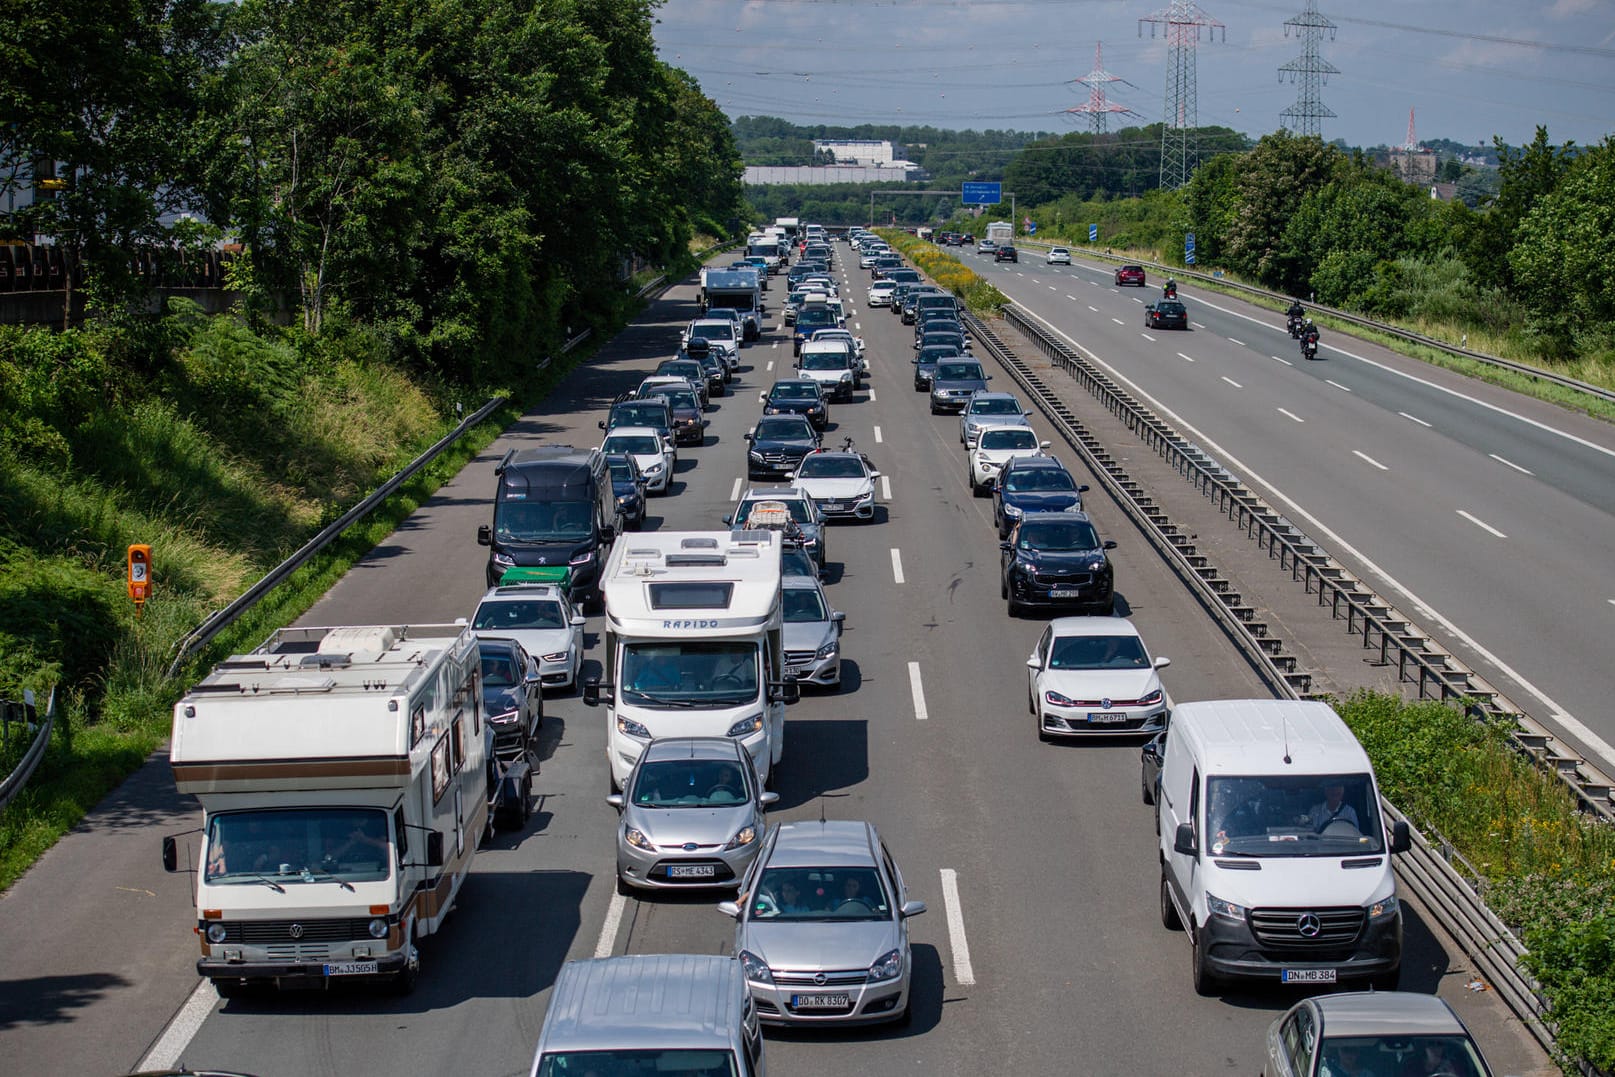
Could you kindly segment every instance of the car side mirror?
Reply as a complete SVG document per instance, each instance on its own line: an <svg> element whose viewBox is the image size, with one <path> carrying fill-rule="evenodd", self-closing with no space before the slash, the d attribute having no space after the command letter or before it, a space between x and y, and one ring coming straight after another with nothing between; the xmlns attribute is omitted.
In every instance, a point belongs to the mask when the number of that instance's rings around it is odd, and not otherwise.
<svg viewBox="0 0 1615 1077"><path fill-rule="evenodd" d="M1113 540L1107 540L1103 542L1102 547L1105 550L1111 550L1117 548L1117 542Z"/></svg>
<svg viewBox="0 0 1615 1077"><path fill-rule="evenodd" d="M831 615L831 620L838 624L844 623L846 618L845 612L839 611L833 611Z"/></svg>
<svg viewBox="0 0 1615 1077"><path fill-rule="evenodd" d="M1035 653L1029 656L1025 663L1028 668L1034 670L1041 670L1042 666L1041 661Z"/></svg>
<svg viewBox="0 0 1615 1077"><path fill-rule="evenodd" d="M164 836L162 843L162 863L165 870L171 873L177 871L177 840L172 836Z"/></svg>
<svg viewBox="0 0 1615 1077"><path fill-rule="evenodd" d="M607 430L607 425L605 420L600 420L597 424L598 428L602 430Z"/></svg>
<svg viewBox="0 0 1615 1077"><path fill-rule="evenodd" d="M583 613L574 612L569 619L570 626L582 626L586 624L586 617Z"/></svg>
<svg viewBox="0 0 1615 1077"><path fill-rule="evenodd" d="M769 791L764 791L759 798L759 804L766 810L779 802L780 796L777 792Z"/></svg>
<svg viewBox="0 0 1615 1077"><path fill-rule="evenodd" d="M479 526L477 533L477 541L480 546L491 546L492 536L490 525L483 524Z"/></svg>
<svg viewBox="0 0 1615 1077"><path fill-rule="evenodd" d="M1404 819L1393 822L1390 846L1390 852L1394 854L1405 853L1411 849L1411 833L1409 825Z"/></svg>
<svg viewBox="0 0 1615 1077"><path fill-rule="evenodd" d="M922 914L927 911L927 906L925 902L916 900L911 900L904 903L899 909L899 913L902 918L908 918Z"/></svg>
<svg viewBox="0 0 1615 1077"><path fill-rule="evenodd" d="M443 833L433 830L427 834L426 849L426 859L428 867L438 867L444 865L444 848Z"/></svg>
<svg viewBox="0 0 1615 1077"><path fill-rule="evenodd" d="M1089 492L1090 488L1089 484L1080 484L1077 488L1079 493L1085 493Z"/></svg>
<svg viewBox="0 0 1615 1077"><path fill-rule="evenodd" d="M1045 440L1039 442L1040 449L1046 449L1050 447L1050 441Z"/></svg>
<svg viewBox="0 0 1615 1077"><path fill-rule="evenodd" d="M755 434L751 432L748 432L742 435L742 439L747 442L750 443L755 441Z"/></svg>
<svg viewBox="0 0 1615 1077"><path fill-rule="evenodd" d="M999 544L999 548L1003 551L1010 551L1012 548L1012 544L1007 541L1001 541Z"/></svg>
<svg viewBox="0 0 1615 1077"><path fill-rule="evenodd" d="M607 803L621 812L625 802L623 794L619 793L612 793L605 798Z"/></svg>
<svg viewBox="0 0 1615 1077"><path fill-rule="evenodd" d="M1159 656L1154 659L1154 668L1157 669L1165 668L1171 664L1171 658L1163 656Z"/></svg>
<svg viewBox="0 0 1615 1077"><path fill-rule="evenodd" d="M734 526L735 518L733 515L725 515L722 519L723 523L728 526Z"/></svg>
<svg viewBox="0 0 1615 1077"><path fill-rule="evenodd" d="M767 399L767 395L765 391L765 393L759 393L758 399L760 403L766 403Z"/></svg>
<svg viewBox="0 0 1615 1077"><path fill-rule="evenodd" d="M734 919L738 919L741 914L741 908L737 901L729 900L718 903L716 907L719 912Z"/></svg>
<svg viewBox="0 0 1615 1077"><path fill-rule="evenodd" d="M1173 849L1175 853L1198 857L1197 841L1193 825L1189 823L1180 823L1175 830Z"/></svg>
<svg viewBox="0 0 1615 1077"><path fill-rule="evenodd" d="M600 527L600 540L603 542L609 542L613 541L616 535L616 529L614 525L607 524Z"/></svg>
<svg viewBox="0 0 1615 1077"><path fill-rule="evenodd" d="M992 375L988 375L983 379L987 381L993 380L993 376Z"/></svg>

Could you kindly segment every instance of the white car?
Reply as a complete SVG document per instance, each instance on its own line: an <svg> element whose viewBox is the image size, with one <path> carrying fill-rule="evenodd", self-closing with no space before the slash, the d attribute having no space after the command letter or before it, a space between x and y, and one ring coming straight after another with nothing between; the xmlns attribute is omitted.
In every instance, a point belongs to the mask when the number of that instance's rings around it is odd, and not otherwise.
<svg viewBox="0 0 1615 1077"><path fill-rule="evenodd" d="M563 589L551 584L516 584L491 588L481 599L469 624L476 633L492 637L515 639L540 665L540 676L543 686L571 687L577 684L584 648L584 617L567 598Z"/></svg>
<svg viewBox="0 0 1615 1077"><path fill-rule="evenodd" d="M897 282L887 279L881 279L873 282L869 287L866 298L867 305L872 307L889 306L892 299L892 294L895 290Z"/></svg>
<svg viewBox="0 0 1615 1077"><path fill-rule="evenodd" d="M797 376L817 382L826 399L837 401L851 401L859 380L858 362L850 344L843 340L809 340L803 344L796 363Z"/></svg>
<svg viewBox="0 0 1615 1077"><path fill-rule="evenodd" d="M666 494L676 460L671 447L653 427L619 426L610 430L600 448L604 454L620 454L632 457L645 481L646 491Z"/></svg>
<svg viewBox="0 0 1615 1077"><path fill-rule="evenodd" d="M845 328L827 328L814 331L809 341L836 340L848 342L853 345L858 365L857 375L859 382L868 373L868 365L865 353L865 341Z"/></svg>
<svg viewBox="0 0 1615 1077"><path fill-rule="evenodd" d="M687 344L694 337L700 337L708 341L712 350L723 357L725 364L731 368L738 364L739 350L744 335L729 316L717 317L700 318L689 323L681 337L681 347Z"/></svg>
<svg viewBox="0 0 1615 1077"><path fill-rule="evenodd" d="M968 480L973 496L980 496L994 485L1002 468L1013 458L1025 456L1042 456L1050 443L1046 441L1039 441L1035 432L1029 426L1013 425L993 425L982 428L974 446L968 453Z"/></svg>
<svg viewBox="0 0 1615 1077"><path fill-rule="evenodd" d="M788 479L812 498L824 519L872 520L874 515L874 482L880 475L865 455L854 451L834 451L822 450L807 454Z"/></svg>
<svg viewBox="0 0 1615 1077"><path fill-rule="evenodd" d="M1053 265L1058 264L1071 265L1071 255L1069 250L1064 247L1056 246L1050 248L1046 256L1046 264Z"/></svg>
<svg viewBox="0 0 1615 1077"><path fill-rule="evenodd" d="M882 254L886 253L886 248L868 247L861 253L859 264L861 269L869 269L873 268L878 257Z"/></svg>
<svg viewBox="0 0 1615 1077"><path fill-rule="evenodd" d="M1124 617L1061 617L1050 622L1028 660L1028 705L1036 720L1039 740L1073 735L1157 732L1166 727L1168 705L1158 671L1171 663L1167 657L1151 657L1135 626Z"/></svg>

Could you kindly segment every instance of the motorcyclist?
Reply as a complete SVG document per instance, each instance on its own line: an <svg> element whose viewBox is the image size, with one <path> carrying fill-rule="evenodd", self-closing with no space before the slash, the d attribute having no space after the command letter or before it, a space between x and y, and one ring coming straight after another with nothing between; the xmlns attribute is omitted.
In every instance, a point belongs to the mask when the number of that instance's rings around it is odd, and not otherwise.
<svg viewBox="0 0 1615 1077"><path fill-rule="evenodd" d="M1318 349L1319 333L1317 328L1309 317L1304 322L1300 338L1302 351L1310 359Z"/></svg>
<svg viewBox="0 0 1615 1077"><path fill-rule="evenodd" d="M1304 315L1304 309L1298 300L1293 300L1286 312L1287 316L1287 327L1292 336L1298 336L1303 323Z"/></svg>
<svg viewBox="0 0 1615 1077"><path fill-rule="evenodd" d="M1177 283L1175 279L1169 278L1165 283L1163 287L1163 297L1167 299L1175 299L1177 296Z"/></svg>

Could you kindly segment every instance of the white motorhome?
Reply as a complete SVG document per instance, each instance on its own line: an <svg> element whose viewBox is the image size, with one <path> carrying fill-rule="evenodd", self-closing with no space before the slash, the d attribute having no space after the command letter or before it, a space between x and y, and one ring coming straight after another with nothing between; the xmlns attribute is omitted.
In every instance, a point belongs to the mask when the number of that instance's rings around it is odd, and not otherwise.
<svg viewBox="0 0 1615 1077"><path fill-rule="evenodd" d="M780 535L770 531L637 533L616 545L604 569L605 617L604 686L598 678L585 683L583 703L606 706L608 758L613 789L619 789L647 744L662 737L725 736L738 740L749 750L761 780L766 782L783 755L784 709L797 695L794 679L784 676Z"/></svg>
<svg viewBox="0 0 1615 1077"><path fill-rule="evenodd" d="M201 951L196 968L227 998L260 984L323 983L337 978L390 979L401 991L412 988L420 965L415 940L437 931L453 904L487 823L489 782L477 638L465 624L281 629L256 651L226 659L174 705L170 758L178 792L197 795L203 810L195 895ZM177 842L164 839L164 867L178 869Z"/></svg>
<svg viewBox="0 0 1615 1077"><path fill-rule="evenodd" d="M1163 926L1188 930L1195 987L1202 995L1215 991L1222 980L1236 978L1295 984L1330 984L1349 979L1367 980L1381 990L1395 990L1400 970L1403 929L1391 856L1410 847L1406 822L1387 827L1369 758L1342 719L1322 701L1219 700L1178 704L1166 732L1156 797L1161 865L1160 901Z"/></svg>
<svg viewBox="0 0 1615 1077"><path fill-rule="evenodd" d="M1009 222L1000 221L989 223L986 228L985 239L995 247L1012 245L1014 237L1014 226Z"/></svg>

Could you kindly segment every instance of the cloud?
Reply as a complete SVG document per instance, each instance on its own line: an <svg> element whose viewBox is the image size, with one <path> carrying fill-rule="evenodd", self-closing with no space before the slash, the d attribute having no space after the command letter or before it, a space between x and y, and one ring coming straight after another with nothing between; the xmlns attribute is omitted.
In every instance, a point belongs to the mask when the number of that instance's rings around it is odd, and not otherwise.
<svg viewBox="0 0 1615 1077"><path fill-rule="evenodd" d="M1547 12L1549 16L1555 18L1567 18L1596 11L1606 0L1555 0Z"/></svg>

